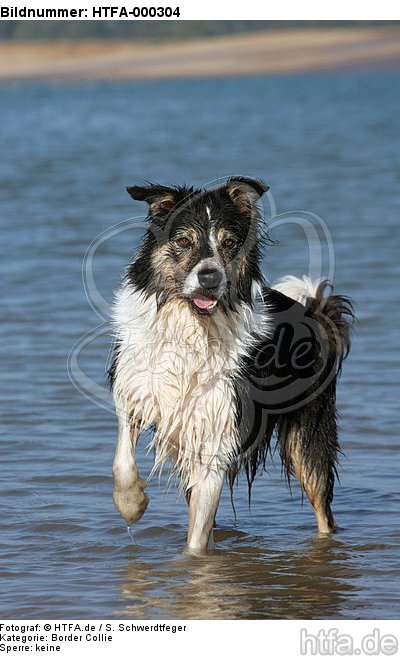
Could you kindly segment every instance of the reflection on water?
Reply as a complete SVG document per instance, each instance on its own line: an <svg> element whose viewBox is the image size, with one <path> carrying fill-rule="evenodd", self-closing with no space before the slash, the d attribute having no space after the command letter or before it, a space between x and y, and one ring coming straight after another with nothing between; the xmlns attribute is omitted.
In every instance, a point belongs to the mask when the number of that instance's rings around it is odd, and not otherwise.
<svg viewBox="0 0 400 656"><path fill-rule="evenodd" d="M281 549L277 551L265 546L250 546L248 538L244 537L242 548L239 541L228 553L218 552L206 557L188 557L163 563L162 567L156 564L141 562L140 557L125 568L121 590L124 617L138 619L152 616L165 618L174 617L185 619L260 619L265 618L308 619L322 617L340 617L343 603L352 596L356 598L352 606L355 613L357 608L356 585L347 581L357 577L357 571L352 565L345 547L336 539L316 538L300 551ZM221 531L216 531L216 541L221 541Z"/></svg>
<svg viewBox="0 0 400 656"><path fill-rule="evenodd" d="M400 87L397 73L156 82L1 87L0 180L2 199L0 252L2 264L0 291L4 309L0 323L1 379L0 457L3 464L0 501L0 608L3 618L271 618L398 618L400 614L399 575L399 455L398 422L399 376L394 366L398 359L398 324L392 315L400 305L399 215L400 205L398 192ZM354 297L360 325L339 387L343 451L333 510L342 529L335 537L315 538L315 521L308 503L302 506L296 485L291 498L276 466L268 462L268 473L254 483L251 513L243 480L234 492L238 521L235 531L229 499L224 496L217 518L216 553L200 559L183 555L187 517L185 501L153 480L149 483L150 506L133 533L138 545L134 546L112 504L111 468L116 435L115 417L78 394L67 377L66 362L73 343L100 323L86 300L81 277L82 259L91 240L111 226L144 212L124 191L125 186L147 180L171 183L203 184L230 174L258 175L270 184L279 212L310 211L319 214L332 231L336 260L335 289ZM301 276L308 268L308 246L300 229L283 223L270 235L280 243L269 249L265 269L270 279L289 273ZM126 231L103 243L97 254L93 271L99 290L108 301L137 242L138 230ZM110 348L109 334L104 334L81 353L84 371L98 385L105 385L104 368ZM145 476L152 468L152 459L139 444L139 467Z"/></svg>
<svg viewBox="0 0 400 656"><path fill-rule="evenodd" d="M360 563L356 564L353 557L359 549L345 544L337 537L327 536L314 538L291 549L275 544L272 549L270 541L250 537L237 531L216 529L216 552L206 556L193 556L183 555L161 563L141 559L140 547L132 551L131 560L122 573L120 604L117 614L126 619L162 618L203 619L260 619L264 618L309 619L336 617L346 618L349 609L353 618L362 615L366 605L359 595L357 579L361 574ZM161 529L157 538L163 539ZM369 549L375 549L373 545L365 545ZM231 546L224 550L227 541Z"/></svg>

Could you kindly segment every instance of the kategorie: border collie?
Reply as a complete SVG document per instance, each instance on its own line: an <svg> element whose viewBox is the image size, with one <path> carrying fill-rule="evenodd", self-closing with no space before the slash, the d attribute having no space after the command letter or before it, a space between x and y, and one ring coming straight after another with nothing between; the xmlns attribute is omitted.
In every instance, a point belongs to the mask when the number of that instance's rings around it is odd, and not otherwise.
<svg viewBox="0 0 400 656"><path fill-rule="evenodd" d="M189 505L188 550L201 552L212 546L212 531L225 477L232 486L241 468L245 471L250 488L258 468L264 466L272 436L276 435L286 475L296 475L314 509L320 533L332 533L336 526L331 509L337 458L339 451L335 404L336 381L350 346L350 330L353 317L352 305L346 297L333 295L328 280L288 277L268 288L259 269L261 248L259 199L269 187L252 178L235 177L213 190L153 185L128 187L129 195L149 205L149 226L139 251L128 268L116 298L114 317L116 329L113 361L109 373L118 418L119 432L113 469L115 506L129 525L140 520L149 502L135 459L135 448L141 430L154 427L155 468L170 460L173 471L178 474Z"/></svg>

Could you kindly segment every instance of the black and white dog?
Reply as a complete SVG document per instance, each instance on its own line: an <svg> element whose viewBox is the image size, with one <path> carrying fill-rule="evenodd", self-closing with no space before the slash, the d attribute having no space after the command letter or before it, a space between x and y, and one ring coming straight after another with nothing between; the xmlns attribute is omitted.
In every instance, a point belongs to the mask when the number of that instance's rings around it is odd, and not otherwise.
<svg viewBox="0 0 400 656"><path fill-rule="evenodd" d="M236 176L215 190L154 185L128 187L129 195L149 204L149 227L139 251L128 268L116 299L114 315L116 331L113 361L109 373L118 417L119 433L113 469L115 506L129 525L140 520L149 501L135 461L135 447L141 430L154 428L155 469L169 460L173 472L179 475L189 506L188 551L203 551L212 545L212 531L225 476L232 487L241 468L245 471L250 489L258 468L263 466L275 434L286 474L297 476L315 511L319 532L330 533L336 529L331 507L338 452L335 394L337 377L350 346L350 330L353 314L348 298L325 293L330 286L327 280L287 277L271 288L267 287L260 270L260 222L259 199L268 188L261 181Z"/></svg>

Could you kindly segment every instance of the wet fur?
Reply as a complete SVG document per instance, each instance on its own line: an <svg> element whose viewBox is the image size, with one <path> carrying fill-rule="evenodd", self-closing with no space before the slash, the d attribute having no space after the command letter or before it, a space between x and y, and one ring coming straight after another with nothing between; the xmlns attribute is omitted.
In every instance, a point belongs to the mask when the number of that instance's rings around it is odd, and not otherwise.
<svg viewBox="0 0 400 656"><path fill-rule="evenodd" d="M139 252L129 267L116 299L114 318L116 329L114 356L109 372L120 428L114 471L114 504L129 524L139 519L149 503L134 460L134 450L140 431L154 426L155 469L169 461L189 502L188 549L204 550L208 545L225 475L232 487L241 468L246 472L249 489L259 468L265 465L273 434L277 437L286 477L297 476L315 511L320 531L329 532L335 529L331 506L339 450L335 403L337 378L350 346L350 326L353 315L350 301L342 296L326 295L328 283L286 278L273 289L266 286L259 267L261 242L257 201L266 189L262 182L235 177L220 188L212 191L154 185L127 188L132 197L148 202L150 224ZM214 316L199 316L185 295L201 264L218 266L223 273L223 292L218 291L218 304ZM294 389L289 399L284 385L281 390L282 370ZM190 250L179 246L180 235L190 238ZM227 236L234 236L235 247L223 247ZM298 362L293 363L293 345ZM270 356L278 351L280 360Z"/></svg>

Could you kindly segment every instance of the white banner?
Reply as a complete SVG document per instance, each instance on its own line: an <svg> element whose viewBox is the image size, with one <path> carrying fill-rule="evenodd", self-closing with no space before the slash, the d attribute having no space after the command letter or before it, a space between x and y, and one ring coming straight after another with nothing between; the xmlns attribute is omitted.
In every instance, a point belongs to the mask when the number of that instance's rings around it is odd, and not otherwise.
<svg viewBox="0 0 400 656"><path fill-rule="evenodd" d="M140 20L355 20L391 20L400 18L399 4L387 0L377 3L360 3L355 0L350 1L340 0L334 3L322 3L315 0L308 0L301 3L291 0L282 3L248 0L242 3L238 2L204 0L200 3L189 0L132 0L100 0L88 2L84 0L13 0L9 2L1 0L0 15L1 20Z"/></svg>
<svg viewBox="0 0 400 656"><path fill-rule="evenodd" d="M276 656L317 655L395 656L399 651L399 621L300 621L296 620L222 621L121 621L117 620L91 621L52 620L48 621L10 621L0 622L0 653L13 654L17 652L56 653L65 656L100 656L108 654L128 655L144 653L202 656L206 654L225 653L231 656L242 656L251 650L258 654L272 654Z"/></svg>

